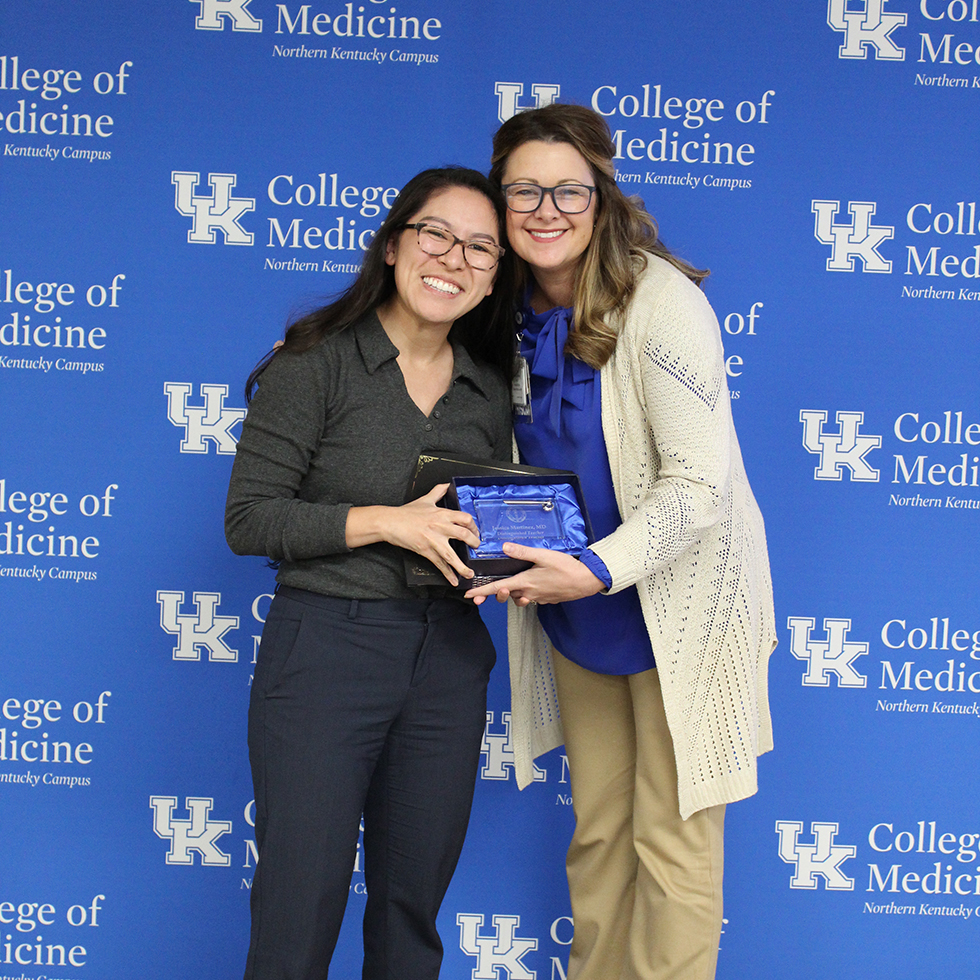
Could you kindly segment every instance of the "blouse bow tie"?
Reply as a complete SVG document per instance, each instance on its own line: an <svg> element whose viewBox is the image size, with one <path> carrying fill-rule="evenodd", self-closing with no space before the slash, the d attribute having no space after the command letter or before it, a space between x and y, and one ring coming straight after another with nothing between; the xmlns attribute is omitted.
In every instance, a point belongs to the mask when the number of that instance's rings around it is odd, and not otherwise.
<svg viewBox="0 0 980 980"><path fill-rule="evenodd" d="M553 382L543 393L541 404L546 411L551 429L557 434L561 434L561 403L565 402L580 410L585 407L586 395L585 384L594 378L594 369L576 357L566 357L564 351L574 311L569 308L555 308L545 323L535 331L533 325L535 318L525 314L522 353L527 357L532 378Z"/></svg>

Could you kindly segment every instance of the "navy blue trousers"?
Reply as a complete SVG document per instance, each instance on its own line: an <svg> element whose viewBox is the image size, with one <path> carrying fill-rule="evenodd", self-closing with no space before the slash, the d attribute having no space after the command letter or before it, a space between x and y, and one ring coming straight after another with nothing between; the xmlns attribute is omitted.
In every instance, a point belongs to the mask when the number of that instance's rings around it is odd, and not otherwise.
<svg viewBox="0 0 980 980"><path fill-rule="evenodd" d="M251 893L252 925L245 980L325 980L349 894L362 812L364 823L364 866L366 895L363 980L437 980L443 948L434 923L462 848L470 812L485 723L487 682L496 654L476 607L454 600L344 600L284 587L278 591L267 617L254 676L249 713L249 750L255 793L255 829L259 857Z"/></svg>

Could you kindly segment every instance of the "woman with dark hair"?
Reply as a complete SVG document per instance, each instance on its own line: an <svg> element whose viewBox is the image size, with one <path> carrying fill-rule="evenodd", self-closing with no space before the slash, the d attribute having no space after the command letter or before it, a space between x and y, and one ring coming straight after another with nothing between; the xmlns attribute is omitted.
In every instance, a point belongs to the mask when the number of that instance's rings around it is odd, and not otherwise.
<svg viewBox="0 0 980 980"><path fill-rule="evenodd" d="M746 478L732 420L718 323L699 286L706 275L669 253L640 202L626 198L615 183L614 145L603 117L581 106L555 105L516 114L495 135L490 179L501 185L506 199L508 245L519 258L518 328L530 413L516 418L515 433L523 462L578 471L598 541L579 556L507 543L505 552L534 566L512 577L466 593L477 601L511 598L509 637L512 684L512 730L519 784L531 782L533 757L565 741L577 827L566 859L574 925L567 980L709 980L715 973L722 918L724 805L756 792L756 757L772 747L766 680L768 658L776 642L764 524Z"/></svg>
<svg viewBox="0 0 980 980"><path fill-rule="evenodd" d="M437 980L443 954L435 920L464 842L485 721L487 680L496 654L477 610L455 587L472 573L451 549L451 538L479 545L474 523L468 515L436 506L446 485L407 505L403 498L420 451L436 449L481 458L511 458L509 386L514 340L505 311L512 286L501 242L505 209L499 190L474 170L448 168L421 173L405 186L367 252L358 278L338 300L291 325L282 345L265 358L247 382L251 399L230 482L225 519L227 541L235 553L264 555L278 564L277 591L266 620L251 692L249 735L259 859L251 890L252 926L245 980L324 980L348 898L363 813L366 906L364 916L364 980ZM445 586L406 586L403 548L430 559L446 578Z"/></svg>

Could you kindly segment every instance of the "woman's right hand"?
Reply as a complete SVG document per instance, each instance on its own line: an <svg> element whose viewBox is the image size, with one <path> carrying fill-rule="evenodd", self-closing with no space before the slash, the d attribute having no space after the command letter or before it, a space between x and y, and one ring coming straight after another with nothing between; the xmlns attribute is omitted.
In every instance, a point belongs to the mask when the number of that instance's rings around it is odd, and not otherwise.
<svg viewBox="0 0 980 980"><path fill-rule="evenodd" d="M352 507L348 513L346 529L346 544L351 548L384 541L412 551L431 561L455 588L460 576L469 580L475 573L460 559L449 542L456 538L471 547L479 547L480 540L475 521L468 513L436 506L448 490L448 483L436 486L424 496L398 507L371 506L367 507Z"/></svg>

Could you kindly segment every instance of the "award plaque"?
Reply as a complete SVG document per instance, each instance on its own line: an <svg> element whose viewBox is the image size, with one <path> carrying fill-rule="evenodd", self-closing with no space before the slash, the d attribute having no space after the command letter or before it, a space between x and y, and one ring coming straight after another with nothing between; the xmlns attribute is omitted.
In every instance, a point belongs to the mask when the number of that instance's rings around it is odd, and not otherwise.
<svg viewBox="0 0 980 980"><path fill-rule="evenodd" d="M546 484L473 486L457 481L456 492L460 509L471 514L476 519L482 543L478 548L469 548L469 558L474 559L505 557L501 546L507 541L528 546L561 551L578 556L587 544L585 524L574 488L568 483Z"/></svg>
<svg viewBox="0 0 980 980"><path fill-rule="evenodd" d="M481 538L480 548L472 549L459 541L450 541L455 551L476 574L473 579L461 580L458 587L462 590L497 579L508 577L529 567L531 563L508 557L501 548L505 542L563 551L577 557L594 539L577 474L571 471L543 468L492 460L478 460L432 449L420 455L406 500L418 499L439 483L450 483L449 490L440 505L467 511L476 519ZM406 580L410 586L446 585L446 578L428 560L407 551L405 557Z"/></svg>
<svg viewBox="0 0 980 980"><path fill-rule="evenodd" d="M426 450L420 454L406 497L406 502L422 496L439 483L450 483L454 478L493 477L493 483L504 484L515 478L535 477L538 483L577 481L577 477L571 472L487 459L476 459L439 450ZM406 550L405 555L406 582L411 586L446 586L446 579L428 560ZM461 545L456 550L465 561L469 561L465 548ZM444 506L457 507L449 494L443 501ZM468 588L473 582L460 582L460 588ZM502 562L512 562L504 556ZM505 536L502 540L511 540Z"/></svg>
<svg viewBox="0 0 980 980"><path fill-rule="evenodd" d="M548 477L538 474L516 473L492 476L453 478L447 498L449 505L473 515L482 541L476 549L453 542L457 551L477 575L467 586L510 576L531 566L529 562L510 557L502 550L505 542L563 552L576 557L594 540L577 475L567 471Z"/></svg>

